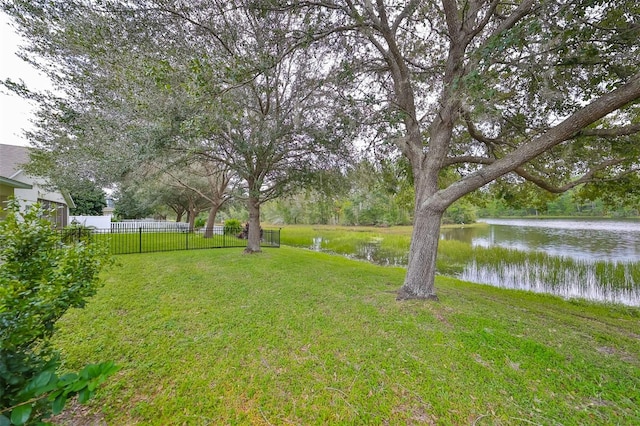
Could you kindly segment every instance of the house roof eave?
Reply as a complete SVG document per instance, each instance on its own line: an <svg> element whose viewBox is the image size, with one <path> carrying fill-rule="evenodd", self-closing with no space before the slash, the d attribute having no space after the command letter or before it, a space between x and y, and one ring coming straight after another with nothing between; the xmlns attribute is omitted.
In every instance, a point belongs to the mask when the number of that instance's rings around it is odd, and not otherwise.
<svg viewBox="0 0 640 426"><path fill-rule="evenodd" d="M32 185L12 179L0 176L0 184L4 184L11 187L21 189L32 189L33 187Z"/></svg>

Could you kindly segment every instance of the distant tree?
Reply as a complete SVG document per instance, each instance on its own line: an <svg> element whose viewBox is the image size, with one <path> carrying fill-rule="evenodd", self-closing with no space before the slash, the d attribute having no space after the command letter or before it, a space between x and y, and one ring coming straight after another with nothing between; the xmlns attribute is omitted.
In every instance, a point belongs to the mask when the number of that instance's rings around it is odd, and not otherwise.
<svg viewBox="0 0 640 426"><path fill-rule="evenodd" d="M106 195L104 191L94 183L88 180L82 180L72 187L68 189L76 207L69 210L72 215L102 215L103 209L106 205Z"/></svg>
<svg viewBox="0 0 640 426"><path fill-rule="evenodd" d="M209 211L205 227L204 238L212 238L217 212L230 200L233 195L232 175L226 166L220 163L208 161L204 158L200 157L191 160L184 160L158 170L165 177L161 180L168 187L180 192L184 198L191 200L198 200L198 204L189 202L188 207L190 228L193 228L197 214L195 210L195 206L203 206L201 211L208 210Z"/></svg>
<svg viewBox="0 0 640 426"><path fill-rule="evenodd" d="M121 188L114 194L115 206L115 216L120 219L135 219L146 218L152 216L154 212L153 206L149 200L141 194L140 188L130 186Z"/></svg>

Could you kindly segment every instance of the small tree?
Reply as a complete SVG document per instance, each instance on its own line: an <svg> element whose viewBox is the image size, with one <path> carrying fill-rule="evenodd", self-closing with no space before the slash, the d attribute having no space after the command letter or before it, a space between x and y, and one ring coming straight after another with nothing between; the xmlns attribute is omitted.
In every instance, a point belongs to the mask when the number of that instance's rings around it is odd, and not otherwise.
<svg viewBox="0 0 640 426"><path fill-rule="evenodd" d="M88 366L79 375L71 374L58 378L55 372L59 364L57 353L50 347L49 340L55 329L55 323L71 307L83 307L87 298L95 294L99 283L99 273L110 260L101 247L86 240L78 243L64 243L59 233L52 230L40 207L29 208L23 213L19 212L18 202L12 201L9 206L6 218L0 225L0 425L25 424L31 419L40 419L51 411L57 413L61 411L68 397L78 394L82 403L90 398L98 384L116 370L112 363Z"/></svg>
<svg viewBox="0 0 640 426"><path fill-rule="evenodd" d="M71 209L70 213L73 215L102 215L104 207L107 205L105 192L97 185L93 182L85 179L86 180L80 180L74 187L69 188L71 196L75 203L76 207Z"/></svg>

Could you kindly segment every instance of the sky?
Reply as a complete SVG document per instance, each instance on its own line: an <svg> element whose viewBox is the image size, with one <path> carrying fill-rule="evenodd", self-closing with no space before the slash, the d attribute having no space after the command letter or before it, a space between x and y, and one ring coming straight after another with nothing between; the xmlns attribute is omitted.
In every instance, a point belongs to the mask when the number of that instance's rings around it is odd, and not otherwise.
<svg viewBox="0 0 640 426"><path fill-rule="evenodd" d="M24 80L28 87L41 90L48 88L48 80L29 65L15 55L19 45L23 43L21 38L10 25L10 20L4 13L0 12L0 81L9 78L14 81ZM0 85L0 144L5 144L26 146L30 144L22 134L24 129L32 128L30 121L34 117L35 105L9 92L6 88Z"/></svg>

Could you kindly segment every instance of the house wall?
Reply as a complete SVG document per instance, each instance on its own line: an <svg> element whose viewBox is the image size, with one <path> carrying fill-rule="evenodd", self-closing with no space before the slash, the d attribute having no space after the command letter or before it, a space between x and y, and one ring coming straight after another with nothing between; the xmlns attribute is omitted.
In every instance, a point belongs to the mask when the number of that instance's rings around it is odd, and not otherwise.
<svg viewBox="0 0 640 426"><path fill-rule="evenodd" d="M73 207L73 201L60 192L51 192L45 188L46 186L43 179L31 177L24 172L23 168L25 164L29 163L29 152L30 148L21 146L0 144L0 176L3 181L0 185L0 202L5 201L8 197L13 196L17 199L20 205L23 209L28 205L40 202L46 207L55 208L55 214L52 214L49 219L57 226L66 226L69 212L69 207L68 202ZM21 184L31 185L31 189L20 188ZM12 181L18 185L11 185Z"/></svg>
<svg viewBox="0 0 640 426"><path fill-rule="evenodd" d="M13 195L13 192L14 188L0 183L0 196L8 197Z"/></svg>
<svg viewBox="0 0 640 426"><path fill-rule="evenodd" d="M69 208L62 194L57 192L50 192L41 187L41 181L21 172L12 179L32 185L32 189L27 189L15 188L13 192L21 207L24 208L29 205L31 205L43 200L58 204L64 211L58 212L60 219L58 219L58 226L64 226L68 225L67 220L69 216Z"/></svg>
<svg viewBox="0 0 640 426"><path fill-rule="evenodd" d="M14 188L6 185L0 184L0 220L4 218L6 213L5 214L4 209L7 207L6 202L7 201L9 197L13 196L13 194Z"/></svg>

